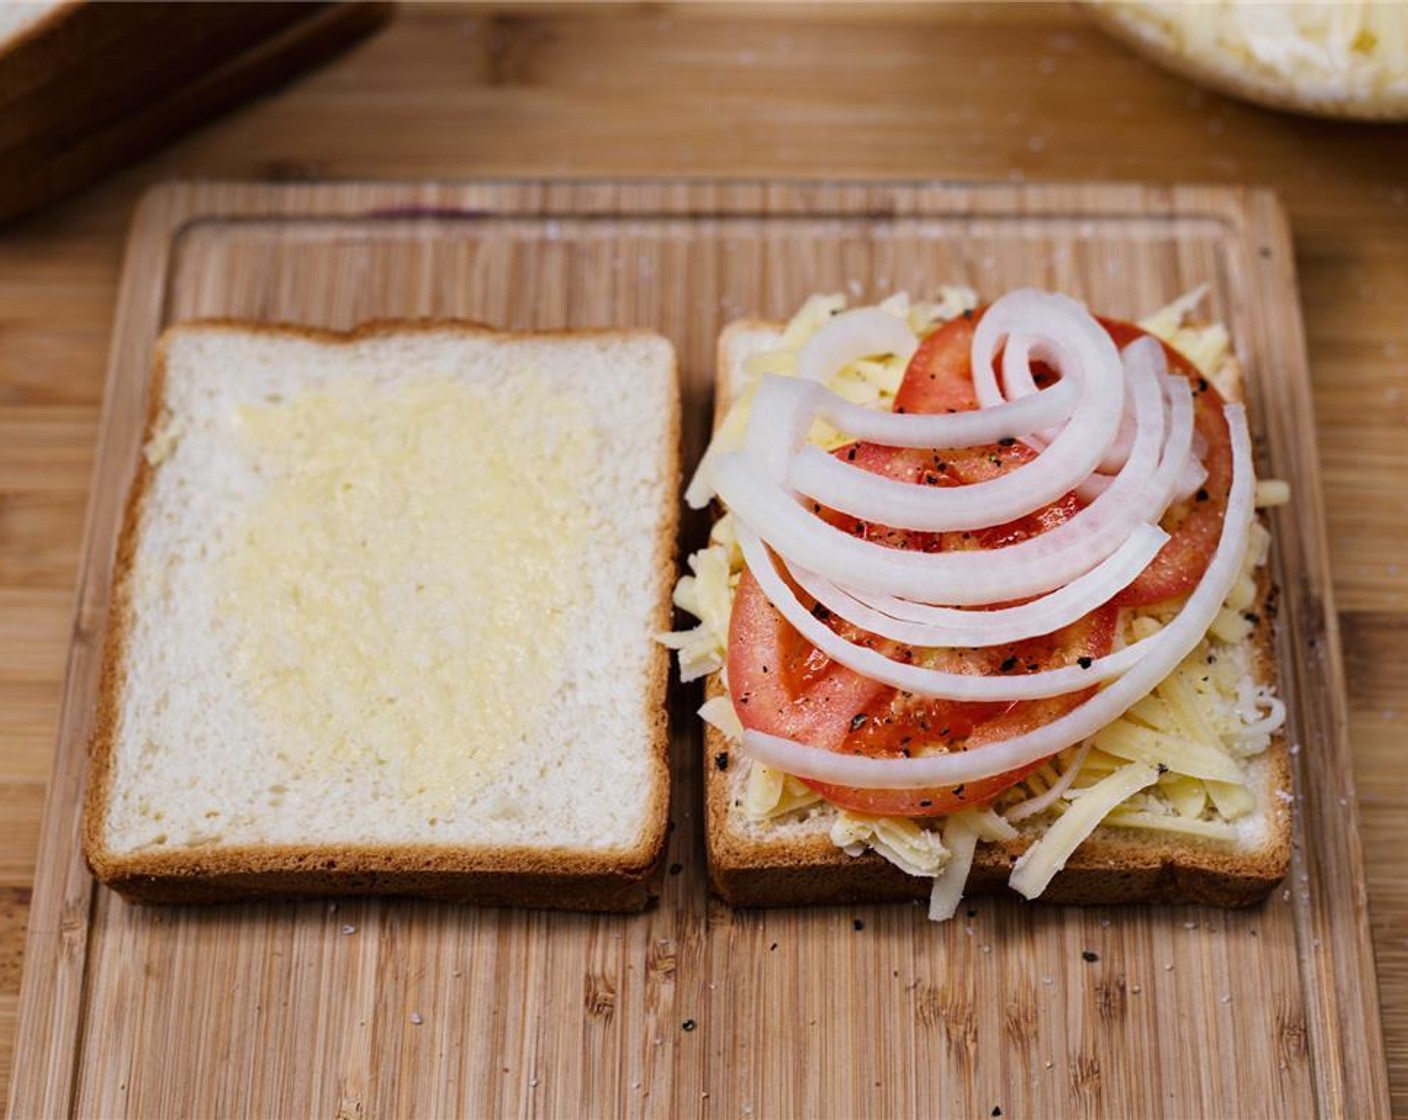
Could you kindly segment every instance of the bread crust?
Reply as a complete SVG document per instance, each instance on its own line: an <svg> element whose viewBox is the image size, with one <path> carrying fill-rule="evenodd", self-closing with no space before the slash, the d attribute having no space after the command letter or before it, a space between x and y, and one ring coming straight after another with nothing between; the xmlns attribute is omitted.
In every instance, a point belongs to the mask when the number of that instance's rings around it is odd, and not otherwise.
<svg viewBox="0 0 1408 1120"><path fill-rule="evenodd" d="M651 737L652 781L646 828L633 848L593 854L567 848L492 847L447 845L243 845L132 854L115 854L104 839L115 765L120 697L127 677L125 651L133 614L132 578L143 512L158 466L141 454L127 498L116 551L82 825L82 853L93 875L132 902L211 903L247 898L293 898L313 895L398 894L487 905L593 911L639 911L660 894L669 821L668 650L654 644L641 700ZM213 318L169 327L157 341L141 448L153 437L164 411L169 344L184 331L213 329L304 338L321 343L350 344L370 338L415 332L448 332L509 340L660 337L647 330L504 331L466 320L374 320L343 332L290 324L263 324ZM670 406L659 466L666 495L657 531L654 574L662 590L652 622L656 632L669 629L676 560L680 471L680 406L677 359L671 346Z"/></svg>
<svg viewBox="0 0 1408 1120"><path fill-rule="evenodd" d="M1233 851L1191 838L1172 837L1158 842L1138 842L1112 829L1100 829L1076 851L1042 894L1039 901L1061 904L1190 903L1239 908L1261 902L1286 875L1291 851L1290 764L1285 733L1277 732L1265 754L1269 771L1268 840L1256 851ZM761 907L919 900L929 897L933 880L908 875L871 850L852 858L822 833L780 842L759 840L732 827L730 743L716 728L705 725L705 831L711 887L733 906ZM979 842L965 893L969 896L1012 893L1006 884L1015 861L1034 841L1026 836L1007 842ZM1267 567L1258 571L1258 622L1253 635L1256 675L1261 684L1276 682L1274 642L1275 591ZM726 326L720 337L716 389L715 427L727 411L729 376L727 353L732 333L781 328L781 324L742 319ZM708 697L727 695L719 672L705 682Z"/></svg>

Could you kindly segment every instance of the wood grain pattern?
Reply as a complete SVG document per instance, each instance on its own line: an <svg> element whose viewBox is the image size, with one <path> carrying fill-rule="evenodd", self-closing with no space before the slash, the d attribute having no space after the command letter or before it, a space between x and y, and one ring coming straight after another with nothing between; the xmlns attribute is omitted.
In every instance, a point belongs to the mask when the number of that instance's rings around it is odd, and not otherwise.
<svg viewBox="0 0 1408 1120"><path fill-rule="evenodd" d="M1387 1115L1388 1101L1348 755L1336 616L1332 610L1310 397L1285 223L1267 193L1186 188L698 185L172 186L147 196L131 236L113 349L57 761L35 887L13 1100L15 1115L570 1113L588 1100L601 1112L644 1115L1081 1114ZM664 331L681 351L688 456L698 455L707 427L713 341L721 322L746 311L781 316L808 291L853 285L858 297L949 280L998 291L1022 282L1055 285L1127 317L1206 279L1248 358L1248 384L1271 472L1290 478L1302 501L1277 523L1285 626L1281 651L1297 713L1302 827L1291 881L1263 909L1231 913L1189 908L1066 910L984 899L966 920L936 928L909 906L763 913L731 910L706 896L697 813L697 694L677 691L671 874L659 908L641 917L509 913L384 900L188 910L133 908L90 884L76 851L76 812L118 506L135 457L152 342L165 323L215 314L343 327L373 316L464 315L515 327L645 325Z"/></svg>
<svg viewBox="0 0 1408 1120"><path fill-rule="evenodd" d="M1334 582L1349 668L1350 723L1395 1114L1408 1117L1408 867L1398 854L1408 842L1408 783L1405 774L1408 567L1402 549L1408 445L1408 128L1336 126L1258 110L1199 90L1128 54L1065 5L887 3L773 6L656 4L609 8L492 3L408 5L385 32L276 96L251 103L40 217L6 228L0 245L0 587L43 593L43 604L0 638L0 784L18 783L26 820L37 823L52 762L76 572L120 266L133 206L146 186L173 176L463 179L507 175L877 176L916 179L1264 183L1275 187L1290 213L1312 376ZM0 1097L7 1096L15 1037L18 973L0 983ZM4 840L27 888L38 835L16 827ZM0 960L20 961L28 907L21 894L18 920L0 927ZM11 517L43 517L19 537L3 531Z"/></svg>

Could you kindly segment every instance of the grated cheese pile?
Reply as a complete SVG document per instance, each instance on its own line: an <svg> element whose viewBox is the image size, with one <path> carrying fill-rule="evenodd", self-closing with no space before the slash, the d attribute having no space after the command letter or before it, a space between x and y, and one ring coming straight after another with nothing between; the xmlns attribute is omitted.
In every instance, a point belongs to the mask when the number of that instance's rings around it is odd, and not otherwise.
<svg viewBox="0 0 1408 1120"><path fill-rule="evenodd" d="M1267 103L1334 115L1393 117L1408 114L1408 5L1401 0L1340 0L1290 3L1261 0L1202 0L1199 4L1166 0L1121 1L1096 3L1095 8L1119 31L1171 65L1222 88Z"/></svg>

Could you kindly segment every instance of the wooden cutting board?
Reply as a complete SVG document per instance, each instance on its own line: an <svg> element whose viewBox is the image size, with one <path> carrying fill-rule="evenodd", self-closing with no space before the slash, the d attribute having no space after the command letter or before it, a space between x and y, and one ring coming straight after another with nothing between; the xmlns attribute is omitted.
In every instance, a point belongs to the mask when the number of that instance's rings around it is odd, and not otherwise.
<svg viewBox="0 0 1408 1120"><path fill-rule="evenodd" d="M56 765L44 826L22 991L13 1116L440 1116L458 1113L558 1116L1387 1116L1388 1102L1305 356L1288 230L1276 200L1264 191L1123 186L587 184L169 185L148 196L135 221L118 308ZM672 338L682 358L687 465L699 454L708 429L714 336L736 315L785 316L809 291L845 289L859 300L956 281L992 294L1023 283L1060 288L1115 316L1134 317L1205 281L1244 358L1265 470L1291 481L1296 501L1275 513L1277 571L1285 592L1278 636L1297 767L1297 839L1291 876L1263 907L1237 913L1190 907L1061 909L983 898L940 927L911 905L736 913L707 894L700 827L698 690L675 690L671 867L658 907L640 916L594 916L485 910L394 899L181 909L133 908L90 881L78 851L78 820L115 532L138 447L153 341L166 324L220 315L344 328L373 317L464 316L517 328L647 325ZM685 526L687 548L703 534L697 518Z"/></svg>

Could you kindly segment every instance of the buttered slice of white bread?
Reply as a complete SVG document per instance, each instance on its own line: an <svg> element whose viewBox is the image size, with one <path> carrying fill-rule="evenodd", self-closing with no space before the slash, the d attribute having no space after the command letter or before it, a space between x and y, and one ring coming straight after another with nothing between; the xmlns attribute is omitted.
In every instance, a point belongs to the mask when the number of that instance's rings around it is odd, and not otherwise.
<svg viewBox="0 0 1408 1120"><path fill-rule="evenodd" d="M750 790L751 763L733 749L733 741L713 724L706 728L706 832L711 881L719 894L737 906L778 906L929 898L934 879L905 871L872 849L849 855L833 838L839 812L829 804L810 799L801 784L782 786L781 803L764 819L757 811L757 789ZM1255 803L1232 824L1235 838L1214 840L1162 830L1102 825L1078 848L1041 894L1041 901L1063 903L1192 902L1234 907L1258 902L1284 877L1291 849L1290 775L1285 738L1278 730L1265 751L1238 763ZM716 384L716 429L758 374L748 371L750 359L775 352L783 338L784 324L738 320L720 335ZM1050 814L1040 814L1017 824L1015 838L980 841L964 894L1005 893L1014 864L1051 825ZM1230 651L1255 684L1274 685L1276 678L1272 642L1271 583L1263 566L1246 616L1258 621ZM713 672L705 684L709 699L728 697L723 673ZM1239 385L1218 383L1225 396L1240 398ZM855 840L868 830L852 826L840 829ZM901 845L914 843L914 838L900 836Z"/></svg>
<svg viewBox="0 0 1408 1120"><path fill-rule="evenodd" d="M160 340L147 438L119 545L85 824L85 852L95 875L129 897L157 901L206 901L240 896L354 892L410 893L490 903L586 909L639 909L653 893L667 828L666 654L652 639L668 623L677 516L679 407L674 352L666 339L644 332L509 334L466 324L380 324L345 335L221 323L176 326Z"/></svg>

